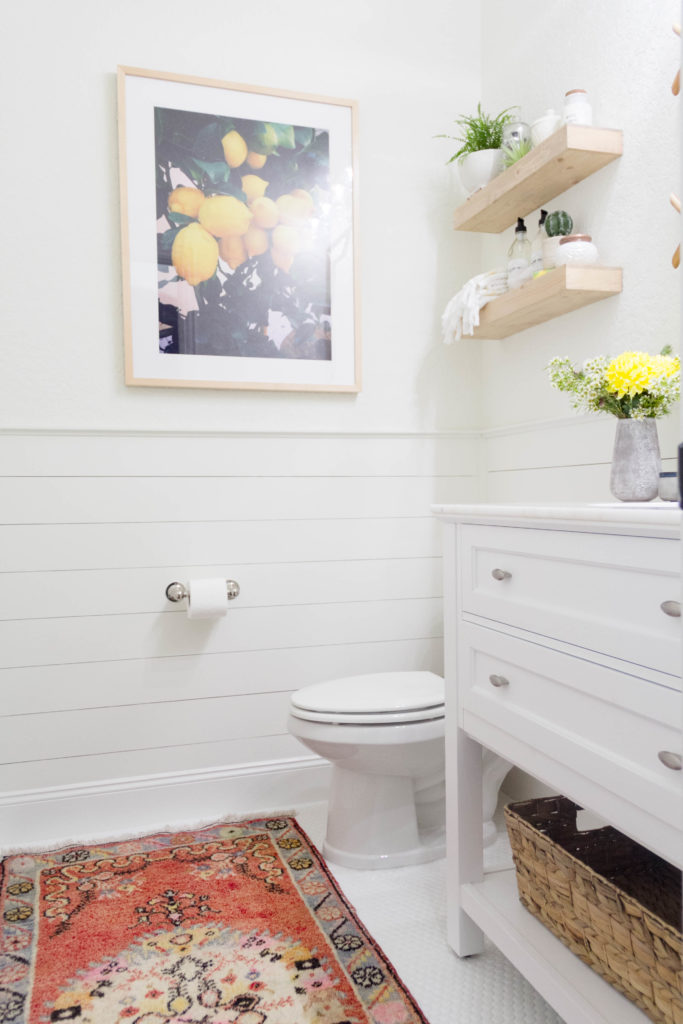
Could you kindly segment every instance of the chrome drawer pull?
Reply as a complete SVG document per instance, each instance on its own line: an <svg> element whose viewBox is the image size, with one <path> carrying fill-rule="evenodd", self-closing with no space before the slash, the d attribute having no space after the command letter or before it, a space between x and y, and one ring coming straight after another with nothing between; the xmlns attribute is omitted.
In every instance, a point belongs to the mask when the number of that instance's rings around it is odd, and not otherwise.
<svg viewBox="0 0 683 1024"><path fill-rule="evenodd" d="M660 608L667 615L673 617L681 617L681 605L679 601L669 600L661 603Z"/></svg>
<svg viewBox="0 0 683 1024"><path fill-rule="evenodd" d="M503 687L509 685L509 680L501 675L492 674L489 678L490 683L495 687Z"/></svg>
<svg viewBox="0 0 683 1024"><path fill-rule="evenodd" d="M492 577L497 580L500 581L511 578L511 573L505 570L494 568L491 573Z"/></svg>
<svg viewBox="0 0 683 1024"><path fill-rule="evenodd" d="M664 750L658 752L658 757L662 764L671 770L680 771L683 766L683 758L679 754L669 751Z"/></svg>

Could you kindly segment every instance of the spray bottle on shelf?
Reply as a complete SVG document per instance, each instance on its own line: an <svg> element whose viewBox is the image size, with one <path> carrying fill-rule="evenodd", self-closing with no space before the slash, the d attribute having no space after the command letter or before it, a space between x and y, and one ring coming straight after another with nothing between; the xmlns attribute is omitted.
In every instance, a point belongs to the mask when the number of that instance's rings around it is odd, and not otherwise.
<svg viewBox="0 0 683 1024"><path fill-rule="evenodd" d="M508 252L508 259L507 268L509 289L518 288L531 277L531 245L527 237L527 230L523 218L518 217L514 240Z"/></svg>
<svg viewBox="0 0 683 1024"><path fill-rule="evenodd" d="M541 209L537 233L531 244L531 255L530 266L532 276L544 268L543 256L543 240L547 237L544 226L548 211Z"/></svg>

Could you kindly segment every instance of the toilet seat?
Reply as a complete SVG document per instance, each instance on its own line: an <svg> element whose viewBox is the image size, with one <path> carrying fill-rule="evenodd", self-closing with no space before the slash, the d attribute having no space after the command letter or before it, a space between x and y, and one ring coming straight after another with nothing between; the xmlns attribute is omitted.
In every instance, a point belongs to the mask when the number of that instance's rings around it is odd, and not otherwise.
<svg viewBox="0 0 683 1024"><path fill-rule="evenodd" d="M290 712L293 717L305 720L332 723L340 725L394 725L413 722L422 722L445 717L443 678L428 671L398 671L341 678L305 687L292 695Z"/></svg>

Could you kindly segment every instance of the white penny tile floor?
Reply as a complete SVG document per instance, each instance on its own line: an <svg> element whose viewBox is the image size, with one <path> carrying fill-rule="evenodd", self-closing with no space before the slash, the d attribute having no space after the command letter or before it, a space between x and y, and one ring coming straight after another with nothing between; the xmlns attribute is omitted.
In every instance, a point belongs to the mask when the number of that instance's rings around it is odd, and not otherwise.
<svg viewBox="0 0 683 1024"><path fill-rule="evenodd" d="M378 871L362 871L328 864L341 889L370 933L379 944L412 994L430 1024L562 1024L562 1020L498 950L489 942L481 955L460 959L452 951L446 942L445 863L444 859L423 865ZM321 850L325 831L326 804L312 804L300 808L296 817L315 845ZM486 851L486 868L502 866L510 860L507 844L503 835L498 843Z"/></svg>

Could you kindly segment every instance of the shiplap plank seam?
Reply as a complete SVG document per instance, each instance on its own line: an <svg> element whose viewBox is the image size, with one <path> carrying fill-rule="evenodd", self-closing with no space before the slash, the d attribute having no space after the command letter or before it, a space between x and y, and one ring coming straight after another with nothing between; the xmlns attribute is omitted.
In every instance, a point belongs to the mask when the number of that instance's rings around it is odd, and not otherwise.
<svg viewBox="0 0 683 1024"><path fill-rule="evenodd" d="M294 562L290 561L268 562L282 566L319 565L333 565L355 563L398 561L417 561L440 560L440 555L396 555L392 556L371 557L350 559L301 559ZM169 562L168 565L162 565L148 566L138 565L133 568L121 566L101 566L78 569L67 568L61 569L0 570L0 575L7 575L24 573L31 574L43 573L48 574L63 574L89 572L128 572L138 570L161 570L179 567L177 562ZM230 566L243 568L253 566L262 566L262 563L252 561L246 562L232 561ZM217 563L211 562L204 565L214 565ZM194 568L201 567L195 563Z"/></svg>
<svg viewBox="0 0 683 1024"><path fill-rule="evenodd" d="M27 714L37 708L45 712L56 710L78 710L98 703L94 692L106 693L109 701L138 702L141 712L148 701L185 699L188 692L188 679L191 693L198 696L220 696L228 692L249 693L256 690L289 688L293 690L325 679L383 671L401 670L407 666L442 671L442 637L337 644L331 657L328 647L308 647L303 658L299 649L272 651L261 650L213 656L193 655L172 659L162 664L151 664L144 659L123 663L101 662L97 668L98 687L93 690L92 667L84 664L4 669L0 674L3 697L0 714Z"/></svg>
<svg viewBox="0 0 683 1024"><path fill-rule="evenodd" d="M137 754L143 752L150 752L168 750L177 747L178 743L169 743L141 747L119 748L98 751L96 755L89 752L81 754L58 754L33 758L29 760L13 760L0 762L0 767L16 767L24 764L41 763L68 760L72 758L85 758L102 755L119 754ZM263 733L253 738L267 739L284 735L283 731L278 731ZM200 747L214 745L225 741L219 740L197 741L191 745Z"/></svg>
<svg viewBox="0 0 683 1024"><path fill-rule="evenodd" d="M187 616L184 604L180 607L172 607L155 610L145 610L109 612L92 612L67 615L42 615L34 617L26 616L12 618L8 617L0 620L4 623L11 623L35 621L47 621L85 619L119 618L132 615L153 617L174 615L179 616ZM342 601L333 599L315 601L315 607L323 607L329 605L348 605L352 606L373 604L380 600L391 603L397 603L415 600L425 600L438 599L444 596L440 590L426 595L422 594L417 597L411 594L400 596L385 596L380 599L374 598L367 599L355 598ZM268 611L275 611L285 608L311 608L311 601L292 601L270 604L248 605L249 610ZM229 609L229 611L236 611L239 609Z"/></svg>
<svg viewBox="0 0 683 1024"><path fill-rule="evenodd" d="M0 513L5 523L144 523L259 521L324 520L421 517L428 513L431 503L449 501L457 487L453 478L370 477L363 480L326 477L299 479L256 477L236 482L229 478L202 478L191 482L179 478L144 478L122 482L116 478L16 478L3 497Z"/></svg>
<svg viewBox="0 0 683 1024"><path fill-rule="evenodd" d="M330 648L337 648L364 643L372 644L377 643L387 643L397 639L417 642L441 638L444 633L436 632L425 635L405 635L399 638L393 638L389 639L382 637L376 640L353 640L320 644L299 644L291 646L247 648L238 648L227 650L213 650L196 656L209 657L220 655L245 654L261 651L268 653L276 653L281 651L302 650L321 647ZM121 664L140 661L151 661L157 663L172 659L190 657L194 655L185 653L163 655L149 655L142 657L110 658L95 660L47 662L6 666L0 666L0 672L28 669L55 668L62 666L81 665Z"/></svg>

